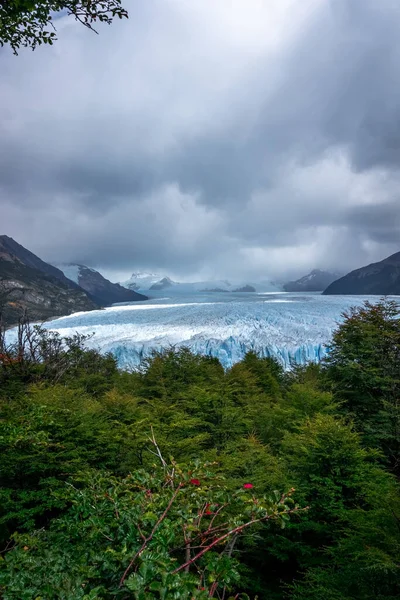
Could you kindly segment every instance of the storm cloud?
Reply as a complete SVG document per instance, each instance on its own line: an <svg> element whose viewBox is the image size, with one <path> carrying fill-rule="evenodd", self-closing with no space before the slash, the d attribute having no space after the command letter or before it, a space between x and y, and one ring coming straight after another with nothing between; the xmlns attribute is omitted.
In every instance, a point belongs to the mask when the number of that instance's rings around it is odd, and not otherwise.
<svg viewBox="0 0 400 600"><path fill-rule="evenodd" d="M131 19L100 29L100 35L94 35L66 17L57 21L59 40L53 47L22 51L15 58L7 48L0 51L0 233L7 233L49 262L72 261L95 266L116 279L139 269L158 270L176 277L286 278L317 267L347 271L400 250L400 3L396 0L209 0L125 0Z"/></svg>

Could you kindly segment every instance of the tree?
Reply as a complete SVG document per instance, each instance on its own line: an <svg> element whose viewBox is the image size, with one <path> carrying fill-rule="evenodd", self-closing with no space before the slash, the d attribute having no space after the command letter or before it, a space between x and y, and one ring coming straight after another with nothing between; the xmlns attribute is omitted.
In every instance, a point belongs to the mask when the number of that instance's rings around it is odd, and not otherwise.
<svg viewBox="0 0 400 600"><path fill-rule="evenodd" d="M376 600L395 600L400 592L399 488L394 477L378 463L379 452L361 447L361 437L345 419L320 413L304 421L297 433L287 432L283 441L281 452L287 463L288 483L296 488L295 500L301 505L310 507L301 519L292 519L282 536L272 536L267 532L264 552L260 549L260 556L266 558L268 551L281 562L282 578L291 587L290 580L294 581L291 600ZM274 564L261 564L259 569L269 573Z"/></svg>
<svg viewBox="0 0 400 600"><path fill-rule="evenodd" d="M328 378L333 383L333 390L337 399L346 401L342 408L353 416L358 429L362 432L365 445L381 448L393 471L400 475L400 373L399 369L400 359L400 326L399 307L397 302L384 299L376 304L365 302L362 307L354 308L348 313L344 314L345 319L334 335L326 365Z"/></svg>
<svg viewBox="0 0 400 600"><path fill-rule="evenodd" d="M19 394L21 385L27 385L34 382L44 381L48 383L67 382L73 387L80 387L94 396L99 395L112 387L112 378L117 372L116 360L110 354L102 355L96 350L88 350L83 347L89 336L83 336L79 334L63 338L58 333L50 331L39 325L31 325L25 313L20 317L13 343L7 343L7 338L1 324L1 310L0 312L0 397L9 398Z"/></svg>
<svg viewBox="0 0 400 600"><path fill-rule="evenodd" d="M94 26L97 22L111 24L115 17L120 19L128 17L128 13L121 5L121 0L0 0L0 46L10 45L15 55L20 47L30 47L33 51L39 44L52 44L57 38L56 28L53 23L54 13L62 12L72 16L86 27L97 33Z"/></svg>

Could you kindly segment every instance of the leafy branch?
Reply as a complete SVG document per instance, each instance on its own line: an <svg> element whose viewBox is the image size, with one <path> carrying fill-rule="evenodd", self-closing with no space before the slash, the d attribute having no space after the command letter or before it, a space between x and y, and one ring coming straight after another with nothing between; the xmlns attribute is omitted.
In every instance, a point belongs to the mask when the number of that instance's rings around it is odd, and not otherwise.
<svg viewBox="0 0 400 600"><path fill-rule="evenodd" d="M53 20L54 14L64 12L92 31L98 33L94 26L97 22L111 24L115 18L121 19L128 18L128 11L121 6L121 0L0 0L0 46L9 45L16 56L20 47L29 47L33 50L39 45L45 44L52 45L57 38L57 32Z"/></svg>

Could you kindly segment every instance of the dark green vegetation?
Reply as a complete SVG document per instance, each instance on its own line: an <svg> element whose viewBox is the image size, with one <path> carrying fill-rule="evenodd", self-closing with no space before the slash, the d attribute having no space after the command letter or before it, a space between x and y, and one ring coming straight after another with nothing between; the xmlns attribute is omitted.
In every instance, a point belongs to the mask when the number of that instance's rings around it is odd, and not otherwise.
<svg viewBox="0 0 400 600"><path fill-rule="evenodd" d="M41 44L52 44L57 38L56 29L53 23L56 14L60 12L70 15L85 26L93 30L97 23L105 23L110 24L116 16L120 19L128 17L128 13L121 5L121 0L0 0L0 46L10 45L15 55L21 46L34 49Z"/></svg>
<svg viewBox="0 0 400 600"><path fill-rule="evenodd" d="M0 467L1 471L0 520L1 535L0 588L1 600L214 599L305 600L393 600L400 596L399 397L400 322L395 304L384 301L352 311L334 336L329 362L284 373L276 362L250 354L226 373L214 358L196 356L185 350L156 354L139 373L119 372L112 357L84 350L84 339L77 337L63 341L47 333L27 327L21 332L21 344L13 349L3 348L0 363Z"/></svg>

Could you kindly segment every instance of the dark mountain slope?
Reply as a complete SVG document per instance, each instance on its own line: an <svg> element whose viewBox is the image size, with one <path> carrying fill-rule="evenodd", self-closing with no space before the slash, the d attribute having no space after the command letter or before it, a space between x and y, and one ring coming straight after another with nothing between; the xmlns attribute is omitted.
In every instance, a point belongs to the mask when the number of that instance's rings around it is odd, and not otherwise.
<svg viewBox="0 0 400 600"><path fill-rule="evenodd" d="M290 281L283 285L283 289L287 292L316 292L325 290L333 281L337 280L341 276L337 273L334 273L317 269L315 269L308 274L295 281Z"/></svg>
<svg viewBox="0 0 400 600"><path fill-rule="evenodd" d="M379 262L373 263L369 265L353 271L332 283L323 293L327 295L335 294L339 295L343 294L358 295L400 295L400 251Z"/></svg>
<svg viewBox="0 0 400 600"><path fill-rule="evenodd" d="M97 271L84 265L75 264L60 265L59 268L68 277L72 272L74 277L76 277L75 282L89 294L91 298L103 306L110 305L114 303L138 301L147 299L147 297L132 290L123 287L119 284L113 283L106 279Z"/></svg>
<svg viewBox="0 0 400 600"><path fill-rule="evenodd" d="M19 318L27 312L29 318L33 321L39 321L80 311L94 310L98 307L78 285L72 283L60 272L55 268L42 261L32 253L7 236L0 236L0 310L3 322L7 326L17 323ZM40 268L34 267L36 263Z"/></svg>
<svg viewBox="0 0 400 600"><path fill-rule="evenodd" d="M79 288L76 284L67 278L61 270L50 264L45 262L18 243L12 238L6 235L0 235L0 259L2 253L4 253L19 259L21 263L28 267L36 269L61 281L69 287Z"/></svg>

